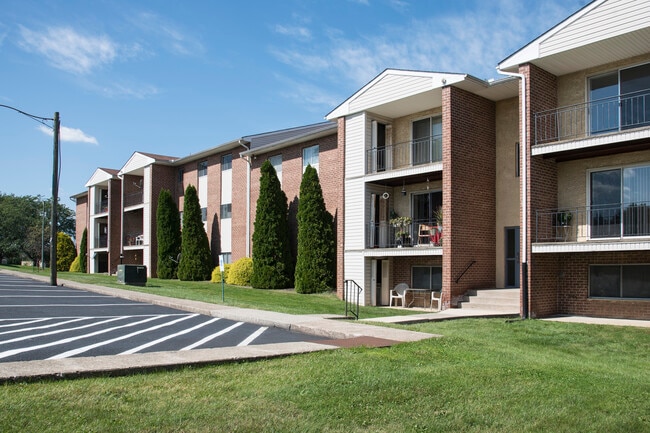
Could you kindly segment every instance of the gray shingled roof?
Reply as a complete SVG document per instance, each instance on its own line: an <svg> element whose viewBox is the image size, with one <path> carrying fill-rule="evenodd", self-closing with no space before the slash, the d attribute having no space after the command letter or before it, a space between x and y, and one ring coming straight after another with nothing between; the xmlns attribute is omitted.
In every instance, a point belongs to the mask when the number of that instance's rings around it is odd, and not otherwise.
<svg viewBox="0 0 650 433"><path fill-rule="evenodd" d="M250 143L250 149L255 150L270 146L277 145L286 142L297 140L321 133L331 131L331 133L335 133L337 128L337 124L333 122L324 122L320 123L282 130L241 137Z"/></svg>

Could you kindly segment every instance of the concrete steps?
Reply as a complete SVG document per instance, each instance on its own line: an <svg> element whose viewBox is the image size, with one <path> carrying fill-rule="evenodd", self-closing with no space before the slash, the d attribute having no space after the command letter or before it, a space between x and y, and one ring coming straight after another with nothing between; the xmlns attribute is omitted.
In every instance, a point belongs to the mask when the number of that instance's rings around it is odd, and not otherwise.
<svg viewBox="0 0 650 433"><path fill-rule="evenodd" d="M481 289L479 290L470 290L459 304L459 308L466 309L477 309L502 313L506 313L519 314L520 310L520 289Z"/></svg>

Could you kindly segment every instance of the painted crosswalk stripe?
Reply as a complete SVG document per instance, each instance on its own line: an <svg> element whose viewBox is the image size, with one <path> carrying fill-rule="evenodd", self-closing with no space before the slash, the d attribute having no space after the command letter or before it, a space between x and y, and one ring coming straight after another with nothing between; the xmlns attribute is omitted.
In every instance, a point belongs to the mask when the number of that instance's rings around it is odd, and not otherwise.
<svg viewBox="0 0 650 433"><path fill-rule="evenodd" d="M120 329L134 326L154 320L158 318L163 318L167 315L164 315L151 317L137 322L135 322L124 325L104 329L87 334L68 338L38 345L0 352L0 359L22 353L64 344L86 338L92 337Z"/></svg>
<svg viewBox="0 0 650 433"><path fill-rule="evenodd" d="M198 313L167 322L145 329L111 339L103 341L83 347L71 350L51 357L46 359L62 359L77 355L93 349L99 347L136 336L148 332L160 329L164 327L170 326L185 320L198 316Z"/></svg>
<svg viewBox="0 0 650 433"><path fill-rule="evenodd" d="M257 330L247 338L238 344L237 346L246 346L253 342L256 339L264 332L269 328L267 327L261 327Z"/></svg>
<svg viewBox="0 0 650 433"><path fill-rule="evenodd" d="M166 336L126 351L119 354L122 355L131 354L139 352L147 348L176 337L182 335L189 333L220 320L219 318L215 318L202 323L197 325L193 327L185 329L176 333L172 334Z"/></svg>
<svg viewBox="0 0 650 433"><path fill-rule="evenodd" d="M237 322L229 327L222 330L214 334L208 336L190 345L179 350L183 351L190 350L200 346L220 336L225 334L238 327L242 325L245 322Z"/></svg>
<svg viewBox="0 0 650 433"><path fill-rule="evenodd" d="M0 305L0 308L24 308L47 307L98 307L121 306L154 306L150 304L134 303L111 303L109 304L43 304L9 305Z"/></svg>

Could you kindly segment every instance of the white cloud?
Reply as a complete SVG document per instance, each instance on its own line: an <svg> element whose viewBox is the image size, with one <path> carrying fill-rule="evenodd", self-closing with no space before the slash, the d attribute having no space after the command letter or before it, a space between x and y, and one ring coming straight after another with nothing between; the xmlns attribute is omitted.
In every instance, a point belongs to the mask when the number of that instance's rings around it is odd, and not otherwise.
<svg viewBox="0 0 650 433"><path fill-rule="evenodd" d="M138 28L148 34L156 36L159 41L160 45L164 47L173 53L179 55L190 56L201 55L206 51L200 40L186 32L183 31L174 24L154 13L148 12L143 12L136 15L131 21Z"/></svg>
<svg viewBox="0 0 650 433"><path fill-rule="evenodd" d="M61 126L60 131L59 140L62 142L85 143L91 144L98 145L98 140L94 137L86 134L80 129L74 128L70 128L65 126ZM53 137L53 130L43 125L42 125L37 128L48 136Z"/></svg>
<svg viewBox="0 0 650 433"><path fill-rule="evenodd" d="M71 73L81 75L88 74L96 69L113 62L118 55L118 45L106 36L91 36L83 35L68 27L50 27L41 32L32 30L20 25L21 38L19 45L27 51L36 53L45 57L52 66Z"/></svg>
<svg viewBox="0 0 650 433"><path fill-rule="evenodd" d="M311 39L311 33L309 29L305 27L299 26L291 26L277 25L274 27L274 31L279 34L287 36L294 37L301 40L307 40Z"/></svg>

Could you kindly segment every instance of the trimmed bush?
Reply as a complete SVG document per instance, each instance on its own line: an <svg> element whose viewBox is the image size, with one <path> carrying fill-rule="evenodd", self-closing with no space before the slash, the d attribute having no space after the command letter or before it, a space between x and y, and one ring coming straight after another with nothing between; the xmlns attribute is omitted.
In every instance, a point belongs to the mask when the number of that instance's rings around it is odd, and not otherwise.
<svg viewBox="0 0 650 433"><path fill-rule="evenodd" d="M77 256L76 249L72 240L70 236L61 232L57 232L57 256L56 267L57 271L63 271L61 272L69 271L72 263Z"/></svg>
<svg viewBox="0 0 650 433"><path fill-rule="evenodd" d="M221 278L221 270L219 266L216 266L212 272L211 282L215 283L219 283L222 281ZM224 281L227 281L231 265L229 264L224 264Z"/></svg>
<svg viewBox="0 0 650 433"><path fill-rule="evenodd" d="M278 177L271 163L267 160L261 166L260 190L257 202L253 236L252 256L253 260L253 273L251 279L252 287L262 289L282 289L290 287L293 281L293 262L290 251L288 221L288 207L286 194L282 190Z"/></svg>
<svg viewBox="0 0 650 433"><path fill-rule="evenodd" d="M196 189L193 185L188 185L185 192L183 218L182 241L182 250L181 257L178 268L178 278L182 281L206 281L210 280L213 267L211 261L212 261L208 238L202 220L202 216Z"/></svg>
<svg viewBox="0 0 650 433"><path fill-rule="evenodd" d="M81 254L79 254L73 261L69 269L69 272L83 272L82 268L81 267Z"/></svg>
<svg viewBox="0 0 650 433"><path fill-rule="evenodd" d="M157 234L157 277L161 279L173 279L177 277L178 261L178 256L181 250L182 236L181 238L180 217L179 212L169 190L161 189L158 199L158 203L156 216Z"/></svg>
<svg viewBox="0 0 650 433"><path fill-rule="evenodd" d="M250 286L250 283L253 271L253 259L245 257L236 261L232 264L226 280L228 284L240 286Z"/></svg>
<svg viewBox="0 0 650 433"><path fill-rule="evenodd" d="M79 271L74 271L76 272L88 273L87 266L87 255L88 251L87 244L87 228L84 228L81 239L78 258L79 258Z"/></svg>
<svg viewBox="0 0 650 433"><path fill-rule="evenodd" d="M335 239L333 217L327 212L317 171L312 167L308 165L303 176L300 188L300 200L297 213L298 231L298 250L295 274L295 288L297 293L317 293L331 290L334 286L335 278Z"/></svg>

